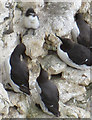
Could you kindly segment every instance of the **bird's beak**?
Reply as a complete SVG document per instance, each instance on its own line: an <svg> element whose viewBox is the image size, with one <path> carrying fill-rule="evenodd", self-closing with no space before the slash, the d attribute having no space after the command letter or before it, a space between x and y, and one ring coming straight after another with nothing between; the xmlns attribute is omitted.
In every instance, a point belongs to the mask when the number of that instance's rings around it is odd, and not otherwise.
<svg viewBox="0 0 92 120"><path fill-rule="evenodd" d="M59 38L60 39L62 38L55 33L55 36Z"/></svg>
<svg viewBox="0 0 92 120"><path fill-rule="evenodd" d="M64 40L59 36L55 33L56 38L57 36L63 43Z"/></svg>

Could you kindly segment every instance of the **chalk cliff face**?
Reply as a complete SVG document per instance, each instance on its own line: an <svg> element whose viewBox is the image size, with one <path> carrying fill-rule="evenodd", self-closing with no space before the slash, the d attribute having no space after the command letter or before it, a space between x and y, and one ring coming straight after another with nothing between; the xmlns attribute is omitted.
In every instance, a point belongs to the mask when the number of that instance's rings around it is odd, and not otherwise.
<svg viewBox="0 0 92 120"><path fill-rule="evenodd" d="M90 102L91 100L90 91L92 91L92 84L91 74L90 70L84 71L74 69L68 66L63 62L61 61L55 52L60 41L55 37L55 33L59 34L58 35L67 37L72 39L71 32L75 24L74 19L74 15L78 10L83 13L84 13L85 20L91 25L92 21L90 21L89 15L91 11L90 10L91 0L86 0L87 2L82 4L81 0L74 0L74 2L44 2L44 0L37 0L40 2L33 2L30 0L27 2L20 0L21 1L17 2L13 0L1 0L0 3L0 119L5 117L22 118L29 117L34 118L34 117L38 118L42 118L53 117L46 114L41 111L37 108L34 105L37 99L37 92L35 88L35 83L36 79L39 74L40 70L39 64L39 60L40 62L44 68L44 69L48 71L50 77L49 77L57 86L59 90L60 96L59 106L61 115L60 117L71 118L90 118L90 111L91 113ZM33 37L31 29L26 36L22 36L22 42L25 44L26 48L26 54L33 60L28 60L28 65L30 72L29 82L31 95L30 97L20 93L15 93L12 91L6 91L5 88L9 88L7 80L8 79L6 75L5 68L5 61L7 58L12 52L16 46L20 42L19 39L19 34L23 35L24 34L26 30L23 23L24 15L26 11L29 7L31 7L35 10L39 17L40 25L40 27L35 31L36 33ZM47 51L51 51L50 53Z"/></svg>

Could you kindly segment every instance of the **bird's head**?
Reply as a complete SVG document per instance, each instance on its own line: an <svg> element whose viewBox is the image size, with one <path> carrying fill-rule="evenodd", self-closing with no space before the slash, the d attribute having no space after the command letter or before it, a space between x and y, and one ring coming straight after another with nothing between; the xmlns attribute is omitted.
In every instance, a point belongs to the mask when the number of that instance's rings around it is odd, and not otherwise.
<svg viewBox="0 0 92 120"><path fill-rule="evenodd" d="M83 19L83 15L80 13L76 13L74 17L75 19L75 21Z"/></svg>
<svg viewBox="0 0 92 120"><path fill-rule="evenodd" d="M59 38L60 39L62 43L61 44L61 49L65 50L63 51L70 50L73 46L74 45L73 41L69 40L71 39L66 38L62 38L59 36L55 34L55 36Z"/></svg>
<svg viewBox="0 0 92 120"><path fill-rule="evenodd" d="M44 78L48 79L48 72L43 69L40 63L40 75Z"/></svg>
<svg viewBox="0 0 92 120"><path fill-rule="evenodd" d="M26 50L26 48L24 44L23 43L19 43L21 44L17 45L14 51L15 53L16 51L16 54L22 55Z"/></svg>
<svg viewBox="0 0 92 120"><path fill-rule="evenodd" d="M26 11L25 16L27 17L31 16L35 17L36 15L36 14L33 8L30 8Z"/></svg>

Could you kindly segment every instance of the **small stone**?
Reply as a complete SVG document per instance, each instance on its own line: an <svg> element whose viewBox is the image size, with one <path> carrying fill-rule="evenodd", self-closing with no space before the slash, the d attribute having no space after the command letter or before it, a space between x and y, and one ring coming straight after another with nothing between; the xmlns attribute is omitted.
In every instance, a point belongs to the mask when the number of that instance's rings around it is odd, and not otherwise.
<svg viewBox="0 0 92 120"><path fill-rule="evenodd" d="M26 48L26 54L34 59L40 56L44 56L45 54L45 52L43 48L44 41L43 37L42 39L40 35L39 37L39 35L30 37L30 35L26 35L28 36L24 36L23 39L23 43L25 44Z"/></svg>
<svg viewBox="0 0 92 120"><path fill-rule="evenodd" d="M56 55L48 55L42 59L41 62L41 63L51 76L51 74L58 74L64 71L66 67L66 64L59 59Z"/></svg>
<svg viewBox="0 0 92 120"><path fill-rule="evenodd" d="M51 50L57 49L57 47L59 43L60 42L61 42L54 34L50 34L48 35L44 35L48 38L45 40L45 44L47 45L47 50ZM56 51L57 50L55 50L55 51Z"/></svg>

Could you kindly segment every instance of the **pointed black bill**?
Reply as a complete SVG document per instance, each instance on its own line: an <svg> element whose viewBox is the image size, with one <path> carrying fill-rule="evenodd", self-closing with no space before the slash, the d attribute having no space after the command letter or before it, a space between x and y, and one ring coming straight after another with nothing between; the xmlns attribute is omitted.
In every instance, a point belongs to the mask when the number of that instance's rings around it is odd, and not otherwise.
<svg viewBox="0 0 92 120"><path fill-rule="evenodd" d="M55 36L59 38L60 39L62 38L55 33Z"/></svg>
<svg viewBox="0 0 92 120"><path fill-rule="evenodd" d="M63 43L63 39L55 33L56 38L57 36Z"/></svg>

